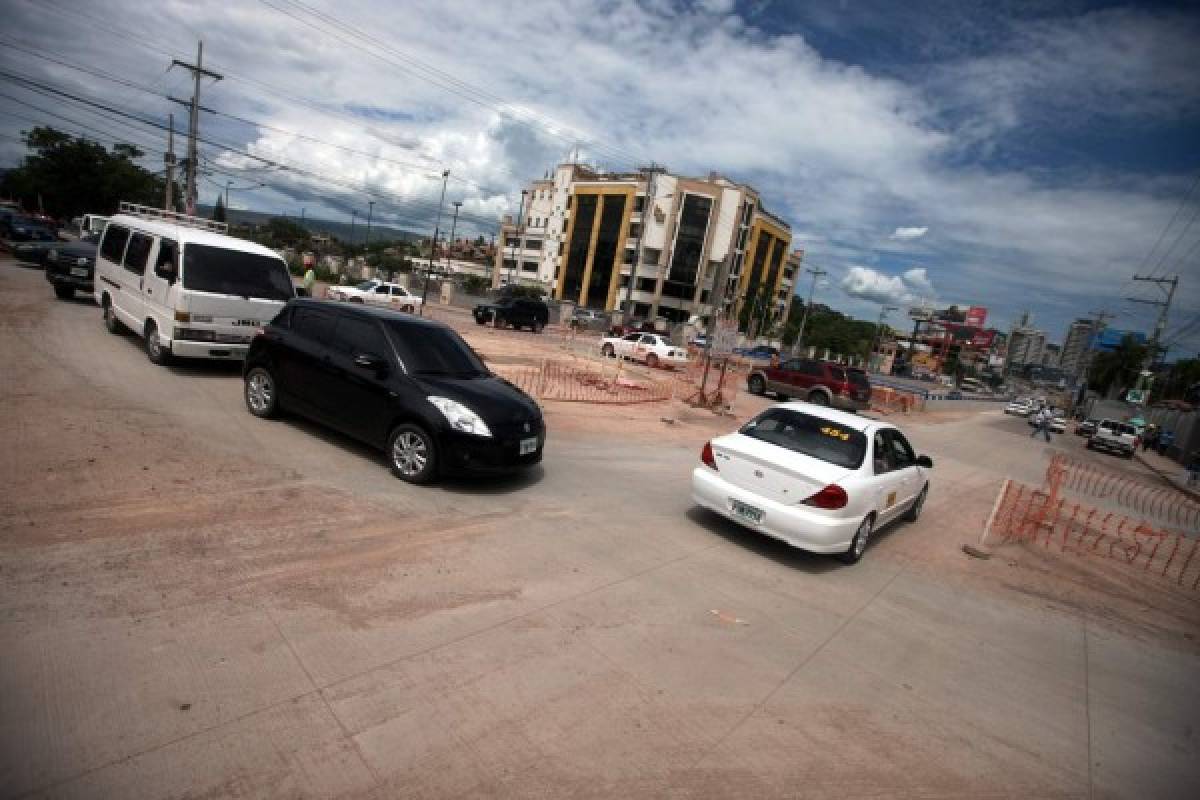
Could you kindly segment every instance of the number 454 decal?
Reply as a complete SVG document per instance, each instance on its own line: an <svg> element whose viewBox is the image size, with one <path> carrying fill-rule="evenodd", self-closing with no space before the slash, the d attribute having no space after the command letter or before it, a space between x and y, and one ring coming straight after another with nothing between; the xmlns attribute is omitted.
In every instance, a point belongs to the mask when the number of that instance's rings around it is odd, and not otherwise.
<svg viewBox="0 0 1200 800"><path fill-rule="evenodd" d="M828 426L820 428L820 432L828 436L839 439L843 441L848 441L850 434L849 432L843 432L836 428Z"/></svg>

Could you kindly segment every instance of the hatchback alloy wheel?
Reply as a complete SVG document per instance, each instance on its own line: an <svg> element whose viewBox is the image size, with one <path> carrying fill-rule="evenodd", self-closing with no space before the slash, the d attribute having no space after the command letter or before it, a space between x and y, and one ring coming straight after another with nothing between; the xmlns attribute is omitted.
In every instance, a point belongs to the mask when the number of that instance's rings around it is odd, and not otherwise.
<svg viewBox="0 0 1200 800"><path fill-rule="evenodd" d="M247 374L245 385L245 398L247 406L251 413L258 417L265 418L273 416L277 408L277 394L272 374L262 367L255 367Z"/></svg>
<svg viewBox="0 0 1200 800"><path fill-rule="evenodd" d="M406 424L398 427L390 438L388 452L391 469L396 476L410 483L427 483L435 476L437 455L433 440L424 430L414 425Z"/></svg>

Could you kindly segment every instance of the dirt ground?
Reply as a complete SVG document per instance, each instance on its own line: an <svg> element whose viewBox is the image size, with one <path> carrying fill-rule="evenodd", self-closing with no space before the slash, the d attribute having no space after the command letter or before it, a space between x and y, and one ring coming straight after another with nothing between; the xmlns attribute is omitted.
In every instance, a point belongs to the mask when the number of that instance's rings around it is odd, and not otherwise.
<svg viewBox="0 0 1200 800"><path fill-rule="evenodd" d="M134 797L1191 797L1200 782L1195 731L1200 723L1200 602L1194 594L1100 563L1010 545L979 561L960 549L977 541L1003 477L1036 483L1053 451L1088 457L1075 437L1031 441L1025 422L993 412L953 411L891 417L935 463L930 500L920 522L883 531L861 564L850 569L758 537L692 507L687 482L704 440L732 429L771 402L739 393L732 418L693 409L678 401L622 406L546 403L550 442L542 468L505 481L454 481L422 490L397 483L374 452L300 420L259 421L243 411L237 368L218 364L153 368L134 337L108 335L90 301L56 302L42 277L0 258L0 401L0 487L0 797ZM496 364L558 356L563 339L462 327L475 346Z"/></svg>

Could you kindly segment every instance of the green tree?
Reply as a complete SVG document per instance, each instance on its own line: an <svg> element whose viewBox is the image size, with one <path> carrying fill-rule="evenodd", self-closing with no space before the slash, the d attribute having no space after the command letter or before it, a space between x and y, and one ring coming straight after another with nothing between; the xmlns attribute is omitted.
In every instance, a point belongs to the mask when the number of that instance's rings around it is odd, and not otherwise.
<svg viewBox="0 0 1200 800"><path fill-rule="evenodd" d="M47 127L38 127L23 133L23 139L30 152L20 166L9 171L0 182L0 192L18 199L27 207L41 207L54 217L68 218L88 213L113 214L121 200L160 208L165 198L165 180L133 162L145 154L131 144L116 144L111 148ZM183 206L181 193L176 189L175 206Z"/></svg>
<svg viewBox="0 0 1200 800"><path fill-rule="evenodd" d="M1114 351L1098 353L1093 360L1089 373L1088 380L1089 387L1103 394L1108 392L1111 387L1132 387L1146 359L1148 350L1146 346L1138 343L1130 336L1126 336L1118 347Z"/></svg>
<svg viewBox="0 0 1200 800"><path fill-rule="evenodd" d="M213 220L219 222L226 222L226 210L222 194L218 194L217 200L213 210L212 217Z"/></svg>

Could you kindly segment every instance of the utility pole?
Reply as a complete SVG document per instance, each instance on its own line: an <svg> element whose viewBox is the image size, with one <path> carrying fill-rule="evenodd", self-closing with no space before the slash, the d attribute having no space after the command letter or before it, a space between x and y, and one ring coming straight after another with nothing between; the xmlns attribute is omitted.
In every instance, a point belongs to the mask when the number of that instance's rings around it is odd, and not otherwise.
<svg viewBox="0 0 1200 800"><path fill-rule="evenodd" d="M428 289L430 278L433 268L433 260L440 227L440 220L444 204L444 200L448 178L451 170L447 169L442 172L443 182L433 236L431 243L428 264L422 291L422 302L418 309L419 314L423 315Z"/></svg>
<svg viewBox="0 0 1200 800"><path fill-rule="evenodd" d="M514 227L514 243L510 251L512 254L512 265L509 269L509 284L512 285L514 278L514 271L516 267L516 249L519 245L523 251L525 245L522 241L522 230L521 223L524 212L524 203L529 190L522 190L518 213Z"/></svg>
<svg viewBox="0 0 1200 800"><path fill-rule="evenodd" d="M796 341L793 348L793 352L796 352L802 345L806 325L811 307L817 281L822 276L829 274L825 270L815 267L811 268L805 268L804 271L812 275L812 280L810 285L810 289L801 322Z"/></svg>
<svg viewBox="0 0 1200 800"><path fill-rule="evenodd" d="M454 212L450 237L447 247L447 256L446 260L447 272L449 269L449 248L453 246L456 229L457 218L463 201L456 201L451 204L454 206Z"/></svg>
<svg viewBox="0 0 1200 800"><path fill-rule="evenodd" d="M1166 327L1168 313L1178 284L1179 276L1157 278L1150 276L1142 276L1134 275L1132 280L1155 283L1161 289L1165 286L1169 286L1165 300L1149 300L1138 298L1127 298L1128 301L1139 303L1158 306L1160 310L1153 335L1151 339L1145 367L1149 368L1158 360L1160 343Z"/></svg>
<svg viewBox="0 0 1200 800"><path fill-rule="evenodd" d="M167 151L164 156L164 160L166 167L166 185L164 205L164 210L168 212L174 212L174 169L176 161L173 149L173 137L174 131L173 118L173 114L169 114L168 138Z"/></svg>
<svg viewBox="0 0 1200 800"><path fill-rule="evenodd" d="M203 52L203 44L201 40L198 44L196 64L192 65L177 59L173 60L169 68L178 66L193 72L193 92L190 104L189 120L188 151L186 166L186 192L185 203L187 214L194 215L197 196L196 174L197 160L197 143L200 107L199 102L201 76L207 76L217 81L224 79L222 75L203 68L202 58Z"/></svg>
<svg viewBox="0 0 1200 800"><path fill-rule="evenodd" d="M369 207L367 223L365 248L369 248L371 237L371 227L372 225L374 200L369 200Z"/></svg>
<svg viewBox="0 0 1200 800"><path fill-rule="evenodd" d="M350 243L353 248L355 241L355 232L357 212L356 210L352 209L352 224L350 236Z"/></svg>
<svg viewBox="0 0 1200 800"><path fill-rule="evenodd" d="M665 170L652 162L649 167L644 168L647 173L647 184L645 200L641 214L641 221L636 246L634 250L629 282L626 294L625 306L623 309L625 322L633 318L634 305L633 292L635 291L643 240L649 219L650 211L654 204L656 177L657 173Z"/></svg>

